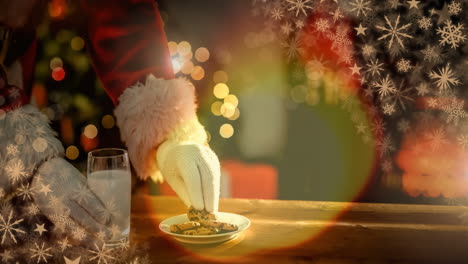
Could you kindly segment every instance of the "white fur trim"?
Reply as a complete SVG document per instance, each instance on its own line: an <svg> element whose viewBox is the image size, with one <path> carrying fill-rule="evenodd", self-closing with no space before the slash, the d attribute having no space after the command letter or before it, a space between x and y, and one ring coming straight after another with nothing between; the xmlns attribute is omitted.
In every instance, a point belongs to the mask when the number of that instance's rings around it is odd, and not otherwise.
<svg viewBox="0 0 468 264"><path fill-rule="evenodd" d="M148 75L145 84L139 83L126 89L123 94L119 97L119 104L115 111L118 126L119 126L122 140L126 143L131 161L138 175L142 179L146 179L150 176L158 174L158 170L155 158L157 147L174 131L180 126L190 120L196 119L196 114L195 91L194 86L188 81L184 79L174 79L170 80L158 79L152 75Z"/></svg>

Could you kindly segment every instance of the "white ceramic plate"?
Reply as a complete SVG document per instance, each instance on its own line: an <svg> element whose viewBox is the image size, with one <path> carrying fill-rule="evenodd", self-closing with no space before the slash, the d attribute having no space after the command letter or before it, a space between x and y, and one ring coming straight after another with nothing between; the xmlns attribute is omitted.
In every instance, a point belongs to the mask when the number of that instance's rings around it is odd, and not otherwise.
<svg viewBox="0 0 468 264"><path fill-rule="evenodd" d="M222 222L234 224L238 226L238 230L226 233L211 235L187 235L172 233L170 230L170 226L173 224L180 224L189 221L189 220L186 214L177 215L166 219L161 222L159 226L160 230L167 234L172 236L177 240L185 243L198 244L205 244L218 243L230 240L234 238L244 230L250 226L250 220L247 218L241 215L230 213L216 212L217 220Z"/></svg>

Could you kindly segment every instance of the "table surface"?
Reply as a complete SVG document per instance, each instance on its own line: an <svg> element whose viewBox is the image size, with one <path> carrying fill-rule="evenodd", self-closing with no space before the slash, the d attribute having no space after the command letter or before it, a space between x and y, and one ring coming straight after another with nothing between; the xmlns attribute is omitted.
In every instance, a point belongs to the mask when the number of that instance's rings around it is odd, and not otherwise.
<svg viewBox="0 0 468 264"><path fill-rule="evenodd" d="M159 231L158 225L163 219L186 212L186 208L177 197L137 195L132 198L132 229L131 242L146 245L153 261L157 263L205 263L209 262L254 263L468 263L468 207L419 205L346 203L332 202L233 199L220 199L220 211L234 213L248 217L251 221L251 226L236 238L228 242L211 245L190 245L177 242L171 237Z"/></svg>

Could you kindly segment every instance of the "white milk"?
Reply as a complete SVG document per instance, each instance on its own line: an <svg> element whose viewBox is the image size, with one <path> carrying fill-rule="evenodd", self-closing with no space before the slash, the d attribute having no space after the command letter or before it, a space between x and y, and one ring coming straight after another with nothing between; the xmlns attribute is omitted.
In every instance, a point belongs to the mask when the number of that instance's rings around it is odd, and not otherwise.
<svg viewBox="0 0 468 264"><path fill-rule="evenodd" d="M98 197L109 210L106 212L102 212L104 216L109 211L113 217L114 222L118 227L120 231L119 234L115 234L111 239L115 241L127 238L130 230L130 213L131 191L131 175L129 171L123 170L102 170L93 172L88 175L88 184L90 188Z"/></svg>

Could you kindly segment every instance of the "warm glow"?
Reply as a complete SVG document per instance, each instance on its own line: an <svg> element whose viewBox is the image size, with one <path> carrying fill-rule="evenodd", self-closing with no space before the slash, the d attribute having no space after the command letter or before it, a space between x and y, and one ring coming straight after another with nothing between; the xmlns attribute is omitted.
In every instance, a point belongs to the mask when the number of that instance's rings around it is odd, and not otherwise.
<svg viewBox="0 0 468 264"><path fill-rule="evenodd" d="M239 102L237 97L235 95L231 94L227 95L224 99L224 103L230 103L234 108L237 107Z"/></svg>
<svg viewBox="0 0 468 264"><path fill-rule="evenodd" d="M83 39L81 37L77 36L76 36L74 37L73 37L70 43L72 49L76 51L79 51L84 48L85 43Z"/></svg>
<svg viewBox="0 0 468 264"><path fill-rule="evenodd" d="M186 41L184 41L180 42L177 46L177 50L181 55L185 55L190 53L191 51L191 47L190 43Z"/></svg>
<svg viewBox="0 0 468 264"><path fill-rule="evenodd" d="M222 103L218 101L214 102L211 106L211 112L216 116L220 116L221 114L221 108L223 104L224 103Z"/></svg>
<svg viewBox="0 0 468 264"><path fill-rule="evenodd" d="M213 81L216 83L227 83L228 79L228 76L226 72L224 71L216 71L213 76Z"/></svg>
<svg viewBox="0 0 468 264"><path fill-rule="evenodd" d="M49 65L51 70L55 70L53 69L60 67L62 68L63 67L63 63L62 59L58 57L55 57L51 59Z"/></svg>
<svg viewBox="0 0 468 264"><path fill-rule="evenodd" d="M213 90L213 93L217 98L222 99L226 97L229 93L229 87L224 83L219 83L216 85L215 86Z"/></svg>
<svg viewBox="0 0 468 264"><path fill-rule="evenodd" d="M69 146L68 148L67 146L66 153L66 157L71 160L76 160L74 159L78 158L79 154L79 149L75 146Z"/></svg>
<svg viewBox="0 0 468 264"><path fill-rule="evenodd" d="M176 55L178 51L177 50L178 46L176 42L172 41L171 41L169 42L168 43L168 48L171 56L172 56Z"/></svg>
<svg viewBox="0 0 468 264"><path fill-rule="evenodd" d="M175 57L171 59L174 73L176 73L180 71L182 66L182 62L181 61L178 57Z"/></svg>
<svg viewBox="0 0 468 264"><path fill-rule="evenodd" d="M236 107L230 103L224 103L221 107L221 113L225 118L229 118L233 116L235 113L235 111Z"/></svg>
<svg viewBox="0 0 468 264"><path fill-rule="evenodd" d="M220 128L219 132L222 137L225 138L229 138L233 136L234 132L234 128L229 124L223 124Z"/></svg>
<svg viewBox="0 0 468 264"><path fill-rule="evenodd" d="M104 128L109 129L113 128L115 124L115 120L113 116L111 115L106 115L102 118L101 123Z"/></svg>
<svg viewBox="0 0 468 264"><path fill-rule="evenodd" d="M181 70L184 74L191 74L194 68L194 66L192 62L190 61L185 61L185 62L182 67Z"/></svg>
<svg viewBox="0 0 468 264"><path fill-rule="evenodd" d="M94 125L90 124L91 125L87 125L84 130L83 133L87 138L92 139L96 137L98 133L98 129Z"/></svg>
<svg viewBox="0 0 468 264"><path fill-rule="evenodd" d="M210 55L210 54L207 48L201 47L195 51L195 58L200 62L205 62L209 59Z"/></svg>
<svg viewBox="0 0 468 264"><path fill-rule="evenodd" d="M193 80L200 80L204 78L205 74L205 73L204 69L200 66L195 66L193 69L192 73L191 71L191 76Z"/></svg>

